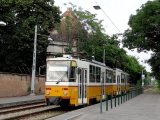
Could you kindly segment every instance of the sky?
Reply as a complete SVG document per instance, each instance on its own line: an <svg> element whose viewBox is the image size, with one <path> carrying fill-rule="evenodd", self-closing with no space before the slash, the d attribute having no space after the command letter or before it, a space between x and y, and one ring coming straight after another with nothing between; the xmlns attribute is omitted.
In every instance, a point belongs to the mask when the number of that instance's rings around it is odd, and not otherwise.
<svg viewBox="0 0 160 120"><path fill-rule="evenodd" d="M83 8L83 10L87 10L91 12L93 14L97 14L97 18L100 20L104 20L103 23L102 23L105 29L106 33L107 34L111 36L111 35L120 33L124 33L125 30L129 28L128 24L129 18L131 14L136 14L136 10L140 8L143 5L141 4L145 4L148 0L55 0L55 5L60 7L60 9L62 12L62 13L66 11L68 6L69 8L70 6L68 3L70 2L78 7L80 7L79 6ZM152 52L144 53L137 53L136 50L132 51L131 51L126 48L124 49L126 50L128 55L131 55L137 57L135 58L139 58L138 60L141 65L145 66L146 70L149 72L151 72L151 67L147 64L143 62L141 62L150 58L150 53ZM101 10L96 10L92 7L96 5L98 5L103 9ZM119 39L122 39L122 36L119 36ZM65 5L64 7L64 3L67 3L66 7Z"/></svg>

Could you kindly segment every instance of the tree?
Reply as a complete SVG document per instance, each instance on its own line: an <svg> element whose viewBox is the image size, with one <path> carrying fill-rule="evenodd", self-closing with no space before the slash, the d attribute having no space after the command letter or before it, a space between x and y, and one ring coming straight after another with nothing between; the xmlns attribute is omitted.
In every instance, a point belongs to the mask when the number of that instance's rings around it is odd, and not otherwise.
<svg viewBox="0 0 160 120"><path fill-rule="evenodd" d="M147 73L145 69L142 65L140 65L137 59L133 56L126 56L126 60L125 65L127 74L128 73L130 73L130 79L131 83L136 85L139 79L139 81L143 80L141 78L142 72L142 68L143 70L143 75L144 73L146 77Z"/></svg>
<svg viewBox="0 0 160 120"><path fill-rule="evenodd" d="M132 49L137 48L138 52L147 51L153 51L154 53L148 62L152 67L152 72L153 70L157 78L160 71L159 65L160 61L159 57L160 45L159 36L160 38L160 25L159 27L160 21L160 0L155 0L153 1L149 1L141 6L139 10L138 8L136 15L131 15L129 19L128 25L131 27L125 31L123 38L124 36L123 43L124 47L129 47L127 48Z"/></svg>
<svg viewBox="0 0 160 120"><path fill-rule="evenodd" d="M103 52L105 48L105 61L106 65L112 68L116 68L116 67L125 71L129 73L130 75L130 79L133 84L136 84L138 79L141 79L141 74L142 66L140 66L136 58L127 55L125 50L124 49L119 47L120 43L118 39L117 35L108 36L105 32L102 24L103 20L99 20L96 18L96 14L93 14L80 8L76 9L78 7L72 4L72 11L69 11L69 15L65 16L65 21L62 22L56 26L56 30L57 29L59 34L62 35L66 36L66 40L69 44L69 48L71 48L72 44L71 40L72 41L76 40L77 42L77 46L79 49L79 51L85 53L83 56L85 58L91 58L91 56L95 56L95 60L102 62L103 62Z"/></svg>
<svg viewBox="0 0 160 120"><path fill-rule="evenodd" d="M37 34L47 35L48 34L48 30L52 30L54 27L55 23L60 22L60 12L58 7L54 6L54 1L52 0L45 0L47 1L39 0L33 0L25 1L21 0L17 1L13 0L1 0L1 7L0 11L1 15L0 16L0 20L4 21L7 25L5 27L1 27L0 32L0 58L4 58L0 60L0 71L3 72L20 72L18 68L18 66L25 68L31 68L32 64L33 53L34 35L34 26L36 25L38 26L38 30ZM47 39L48 38L43 36L39 35L38 35L37 44L37 66L43 65L46 58L45 56L46 52L46 48L48 44Z"/></svg>
<svg viewBox="0 0 160 120"><path fill-rule="evenodd" d="M160 1L156 0L154 1L149 1L145 4L142 5L141 8L136 11L138 13L135 15L131 15L129 19L128 25L129 25L131 29L127 29L125 32L123 42L124 43L124 47L129 47L130 49L137 48L139 52L146 50L148 51L151 50L154 52L158 52L160 48L159 40L160 32L159 26L160 20Z"/></svg>
<svg viewBox="0 0 160 120"><path fill-rule="evenodd" d="M79 8L71 3L73 11L73 13L75 16L79 24L77 24L76 29L77 28L79 28L76 30L78 30L77 35L78 40L77 44L80 52L81 51L86 53L88 53L84 55L84 57L88 57L95 56L95 59L102 62L103 61L103 57L102 57L104 48L105 49L109 49L106 46L110 45L114 47L119 47L119 42L117 38L118 37L109 37L106 33L105 35L104 31L105 33L104 28L102 24L103 20L99 20L96 18L96 14L93 14L86 10L83 10L80 6ZM79 27L78 27L77 26L81 26Z"/></svg>

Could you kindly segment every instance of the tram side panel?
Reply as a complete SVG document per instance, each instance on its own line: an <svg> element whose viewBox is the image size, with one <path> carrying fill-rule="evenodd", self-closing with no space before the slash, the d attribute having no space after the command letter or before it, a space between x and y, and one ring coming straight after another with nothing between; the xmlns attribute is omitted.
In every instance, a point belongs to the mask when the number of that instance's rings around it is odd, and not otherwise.
<svg viewBox="0 0 160 120"><path fill-rule="evenodd" d="M113 96L113 79L114 71L110 68L106 68L105 72L106 70L105 74L106 78L105 79L105 95L107 92L110 97L111 91Z"/></svg>
<svg viewBox="0 0 160 120"><path fill-rule="evenodd" d="M103 67L98 65L89 63L89 67L88 65L89 70L88 75L89 73L88 78L88 85L87 90L88 90L87 94L88 94L87 98L87 102L90 104L92 104L98 101L100 101L100 97L102 96L100 96L102 92L102 87L101 78L101 74ZM104 87L104 82L103 85Z"/></svg>
<svg viewBox="0 0 160 120"><path fill-rule="evenodd" d="M78 86L70 86L69 89L69 95L70 99L69 97L70 101L70 105L74 105L77 106L78 104Z"/></svg>
<svg viewBox="0 0 160 120"><path fill-rule="evenodd" d="M105 95L107 93L109 96L111 93L111 91L113 96L113 94L112 90L113 92L113 84L111 82L110 84L106 84L105 87Z"/></svg>

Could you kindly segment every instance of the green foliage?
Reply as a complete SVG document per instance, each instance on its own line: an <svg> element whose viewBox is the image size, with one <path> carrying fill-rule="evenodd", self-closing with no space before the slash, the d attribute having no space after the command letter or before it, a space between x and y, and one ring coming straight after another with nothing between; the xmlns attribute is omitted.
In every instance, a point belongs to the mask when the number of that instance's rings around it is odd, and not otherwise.
<svg viewBox="0 0 160 120"><path fill-rule="evenodd" d="M156 81L158 89L160 90L160 80L156 80L158 79L154 80Z"/></svg>
<svg viewBox="0 0 160 120"><path fill-rule="evenodd" d="M158 41L160 34L159 25L158 25L160 22L160 2L158 1L148 1L148 2L142 5L140 9L138 9L136 15L131 15L129 20L128 25L132 28L125 31L124 38L123 43L124 41L124 46L126 46L130 48L130 49L135 48L137 48L139 52L143 50L151 50L154 52L160 51L159 50L160 44L156 44L159 43L159 39Z"/></svg>
<svg viewBox="0 0 160 120"><path fill-rule="evenodd" d="M93 14L88 11L81 9L83 8L78 8L75 5L71 4L74 16L75 14L75 18L78 20L76 24L74 24L77 27L74 27L78 29L75 30L74 28L73 24L70 23L72 21L71 17L67 17L66 20L67 20L67 24L64 30L67 29L68 33L69 31L68 27L74 29L77 34L74 34L74 39L75 37L77 41L78 51L81 52L85 52L84 57L87 58L91 58L91 56L95 56L95 58L98 62L99 61L103 62L103 52L105 48L105 61L106 65L112 68L114 68L116 67L121 69L129 73L130 75L130 79L131 83L136 84L137 82L137 80L141 79L141 75L142 67L138 62L138 61L135 57L127 55L125 50L124 49L119 47L120 42L117 35L107 36L109 35L105 34L104 28L102 24L103 20L98 20L96 17L98 16L95 14Z"/></svg>
<svg viewBox="0 0 160 120"><path fill-rule="evenodd" d="M26 68L31 68L32 64L33 50L34 38L35 24L36 26L37 24L38 28L37 34L47 35L49 30L53 29L55 23L60 22L60 15L59 17L60 12L58 7L54 6L53 7L54 1L52 0L45 0L47 1L39 0L38 1L32 0L27 1L19 0L18 1L12 0L1 0L1 7L0 11L1 15L0 16L0 20L4 21L7 25L5 27L1 27L0 32L0 58L4 58L0 60L0 71L7 72L21 72L18 70L18 66ZM37 40L37 67L43 64L45 61L46 48L48 44L47 38L43 36L38 35Z"/></svg>
<svg viewBox="0 0 160 120"><path fill-rule="evenodd" d="M156 78L160 80L159 71L160 73L160 52L159 54L160 43L159 39L160 35L160 25L159 27L160 21L160 2L159 0L155 0L153 1L149 1L141 6L136 12L137 12L136 15L131 15L129 19L128 25L131 27L125 31L123 38L124 36L123 43L124 47L129 47L127 48L132 49L137 48L138 52L145 51L152 51L154 52L148 62L152 68L153 73Z"/></svg>
<svg viewBox="0 0 160 120"><path fill-rule="evenodd" d="M69 44L67 48L65 48L65 52L70 53L72 52L72 46L70 45Z"/></svg>
<svg viewBox="0 0 160 120"><path fill-rule="evenodd" d="M54 56L57 57L61 57L64 56L60 53L58 53Z"/></svg>
<svg viewBox="0 0 160 120"><path fill-rule="evenodd" d="M39 89L39 93L41 93L42 89L41 91L41 86Z"/></svg>
<svg viewBox="0 0 160 120"><path fill-rule="evenodd" d="M78 40L77 44L78 46L78 50L83 52L88 53L83 57L88 57L95 56L95 59L102 62L103 60L103 54L104 48L106 51L106 56L105 62L108 64L110 64L111 68L114 64L112 59L112 63L107 61L109 60L107 59L114 58L117 54L121 53L116 51L116 50L121 51L119 47L119 42L116 35L114 35L111 37L104 33L104 28L102 24L103 20L98 20L96 17L98 16L95 14L93 14L88 11L84 10L81 8L77 8L75 5L71 4L72 6L73 12L78 20L80 24L81 25L77 24L81 27L79 27L77 36ZM109 52L111 49L113 54L112 54ZM109 56L108 58L108 54L110 54Z"/></svg>
<svg viewBox="0 0 160 120"><path fill-rule="evenodd" d="M31 92L31 87L29 85L27 92Z"/></svg>
<svg viewBox="0 0 160 120"><path fill-rule="evenodd" d="M142 80L137 80L136 86L142 86Z"/></svg>
<svg viewBox="0 0 160 120"><path fill-rule="evenodd" d="M140 79L141 79L142 70L143 68L143 73L146 74L146 70L138 63L137 59L133 56L126 56L126 63L125 61L126 72L130 73L130 79L131 83L136 84L138 83L136 82Z"/></svg>

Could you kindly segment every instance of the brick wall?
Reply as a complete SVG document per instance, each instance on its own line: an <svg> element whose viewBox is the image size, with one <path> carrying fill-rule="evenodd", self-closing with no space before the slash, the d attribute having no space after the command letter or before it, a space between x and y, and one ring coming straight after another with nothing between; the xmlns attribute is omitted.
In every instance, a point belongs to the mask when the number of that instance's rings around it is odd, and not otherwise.
<svg viewBox="0 0 160 120"><path fill-rule="evenodd" d="M0 97L8 97L21 96L28 95L30 94L31 82L31 76L29 75L14 74L6 73L0 73ZM35 82L35 94L44 94L45 81L45 77L43 76L37 76Z"/></svg>

